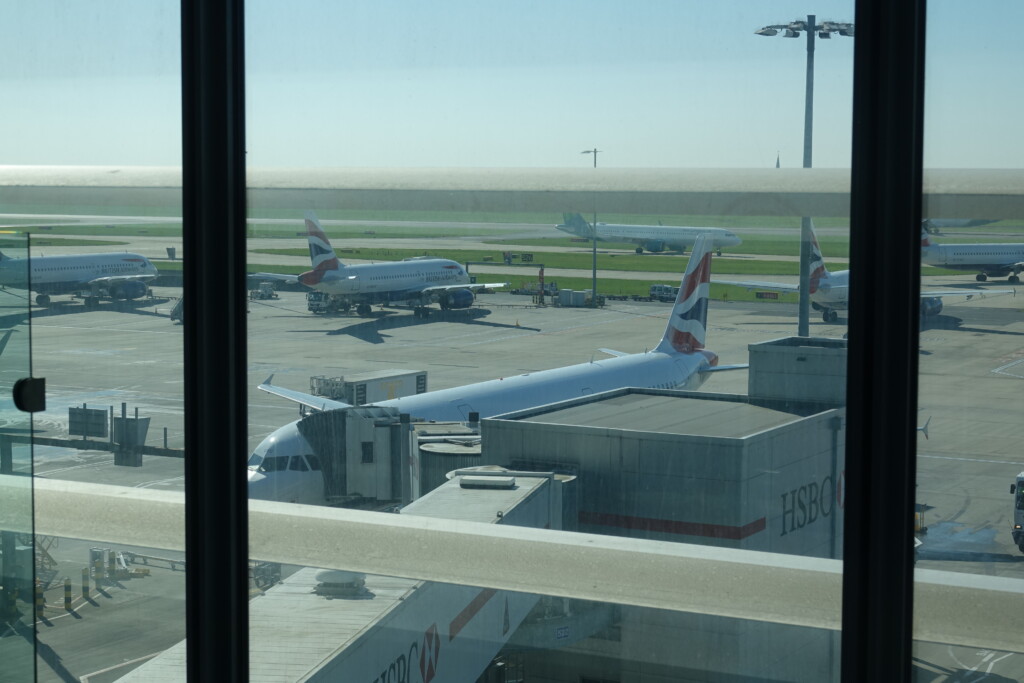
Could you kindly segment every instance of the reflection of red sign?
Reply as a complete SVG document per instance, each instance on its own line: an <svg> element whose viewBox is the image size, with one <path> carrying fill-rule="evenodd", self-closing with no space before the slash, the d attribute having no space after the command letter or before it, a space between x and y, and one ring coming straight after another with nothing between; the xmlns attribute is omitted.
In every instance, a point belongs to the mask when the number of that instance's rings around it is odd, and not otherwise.
<svg viewBox="0 0 1024 683"><path fill-rule="evenodd" d="M437 632L437 626L435 622L426 632L424 636L423 646L421 650L419 663L422 680L426 683L430 683L436 674L439 655L440 643L440 639Z"/></svg>
<svg viewBox="0 0 1024 683"><path fill-rule="evenodd" d="M836 500L839 507L844 509L845 499L845 469L838 474L836 488Z"/></svg>

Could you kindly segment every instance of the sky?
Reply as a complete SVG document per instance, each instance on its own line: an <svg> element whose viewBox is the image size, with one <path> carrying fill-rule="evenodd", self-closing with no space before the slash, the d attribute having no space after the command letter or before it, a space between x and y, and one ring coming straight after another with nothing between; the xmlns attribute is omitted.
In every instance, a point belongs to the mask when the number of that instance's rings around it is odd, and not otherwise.
<svg viewBox="0 0 1024 683"><path fill-rule="evenodd" d="M586 167L594 162L581 150L599 148L598 164L610 167L750 168L801 165L806 41L754 35L761 26L805 18L809 9L821 20L854 21L854 2L776 2L669 0L523 0L516 2L449 0L421 3L404 0L249 0L247 7L247 151L252 166L323 166ZM180 41L178 0L0 0L0 71L6 125L0 135L0 164L176 165L180 163ZM1019 168L1024 147L1017 122L1024 103L1019 75L1024 48L1014 33L991 31L992 18L1013 26L1024 20L1024 2L991 0L969 5L945 0L929 6L926 141L927 167ZM849 166L854 37L815 41L814 166Z"/></svg>

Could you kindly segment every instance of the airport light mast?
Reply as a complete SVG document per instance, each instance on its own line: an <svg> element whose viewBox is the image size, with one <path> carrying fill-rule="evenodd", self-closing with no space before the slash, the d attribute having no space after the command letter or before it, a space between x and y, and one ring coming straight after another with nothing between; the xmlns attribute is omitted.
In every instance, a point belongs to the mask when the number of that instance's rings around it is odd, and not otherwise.
<svg viewBox="0 0 1024 683"><path fill-rule="evenodd" d="M803 159L803 168L812 168L813 98L813 83L815 38L830 39L833 33L847 37L854 37L854 23L827 21L817 24L815 15L808 15L806 21L798 20L785 24L764 26L754 33L763 36L775 36L782 30L784 38L799 38L802 31L807 33L807 49ZM811 247L811 217L804 216L801 221L798 336L809 336L810 280L809 275Z"/></svg>
<svg viewBox="0 0 1024 683"><path fill-rule="evenodd" d="M592 295L591 297L592 305L596 307L597 297L597 225L596 194L595 197L595 204L591 231L592 235ZM593 150L584 150L580 154L593 154L593 168L597 169L597 160L598 154L603 151L593 147Z"/></svg>

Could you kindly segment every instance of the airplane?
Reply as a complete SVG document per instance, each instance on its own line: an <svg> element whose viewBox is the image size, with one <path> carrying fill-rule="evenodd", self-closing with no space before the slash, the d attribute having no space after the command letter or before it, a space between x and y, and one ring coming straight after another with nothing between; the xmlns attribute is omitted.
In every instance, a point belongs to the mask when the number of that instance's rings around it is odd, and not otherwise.
<svg viewBox="0 0 1024 683"><path fill-rule="evenodd" d="M598 241L623 242L637 244L636 253L641 254L645 250L656 253L671 249L684 253L686 248L692 246L699 234L707 234L713 236L713 247L721 257L723 248L741 244L741 239L729 230L709 227L652 226L646 225L616 225L597 222L597 237ZM563 213L563 224L555 226L559 230L592 240L593 234L591 225L578 213Z"/></svg>
<svg viewBox="0 0 1024 683"><path fill-rule="evenodd" d="M810 283L809 290L811 306L814 310L821 312L823 321L827 323L835 323L838 319L838 311L848 309L849 281L850 270L830 272L825 266L818 241L812 224L811 231ZM939 315L943 308L942 297L961 296L970 299L976 297L981 298L988 294L1011 294L1014 290L931 290L920 293L920 313L922 317ZM784 292L799 292L799 285L795 283L787 283L756 281L728 281L715 279L715 283L745 287L749 290L756 289ZM1020 245L1024 249L1024 244Z"/></svg>
<svg viewBox="0 0 1024 683"><path fill-rule="evenodd" d="M1024 269L1024 243L982 244L936 244L931 241L926 225L922 230L922 247L921 258L923 264L957 270L980 271L976 276L976 281L985 282L989 276L997 277L1008 276L1007 281L1012 284L1020 284L1020 272Z"/></svg>
<svg viewBox="0 0 1024 683"><path fill-rule="evenodd" d="M394 262L345 266L337 257L316 216L311 212L307 212L305 218L312 269L297 276L282 275L270 273L258 273L254 276L301 283L327 296L326 301L319 301L317 307L309 306L315 312L348 311L353 305L360 316L370 314L370 307L373 303L407 305L413 307L416 317L428 317L427 305L437 302L442 310L470 308L474 301L474 290L505 287L508 283L472 284L464 267L455 261L429 257L413 257Z"/></svg>
<svg viewBox="0 0 1024 683"><path fill-rule="evenodd" d="M747 364L719 366L717 355L705 348L711 263L710 238L701 235L695 243L663 336L657 347L644 353L628 354L607 349L600 350L614 357L383 401L371 405L396 408L414 419L441 421L467 421L472 411L482 418L624 387L697 389L713 372L748 368ZM323 480L314 463L313 449L300 433L297 421L273 431L253 452L248 460L249 497L279 500L285 495L288 502L322 502ZM317 412L352 407L345 403L272 385L272 376L257 387L261 390L297 402Z"/></svg>
<svg viewBox="0 0 1024 683"><path fill-rule="evenodd" d="M11 258L0 252L0 286L29 290L37 293L35 300L40 307L49 305L52 295L71 294L83 298L86 308L95 308L103 297L126 300L142 298L149 290L146 283L156 278L158 274L156 267L144 256L127 252L56 256L43 256L24 258Z"/></svg>

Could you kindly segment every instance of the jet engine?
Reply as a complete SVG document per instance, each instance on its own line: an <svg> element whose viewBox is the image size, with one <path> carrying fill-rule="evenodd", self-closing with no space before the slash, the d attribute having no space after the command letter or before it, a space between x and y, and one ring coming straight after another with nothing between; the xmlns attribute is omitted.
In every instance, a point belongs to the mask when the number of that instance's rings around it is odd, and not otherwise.
<svg viewBox="0 0 1024 683"><path fill-rule="evenodd" d="M109 289L110 297L116 299L137 299L146 295L148 289L145 283L140 281L126 281L112 285Z"/></svg>
<svg viewBox="0 0 1024 683"><path fill-rule="evenodd" d="M937 315L942 311L943 305L941 298L937 297L927 297L921 299L921 307L920 311L922 316L932 316Z"/></svg>
<svg viewBox="0 0 1024 683"><path fill-rule="evenodd" d="M448 293L440 299L440 307L445 310L452 309L462 309L470 307L474 301L474 294L468 289L458 289Z"/></svg>

